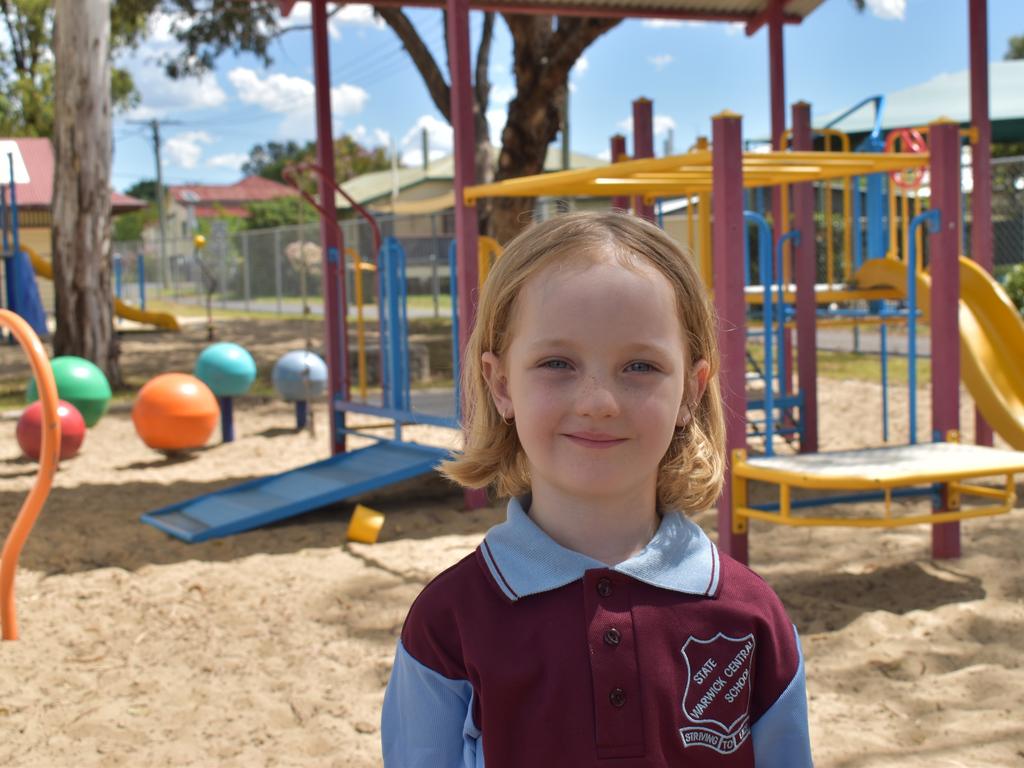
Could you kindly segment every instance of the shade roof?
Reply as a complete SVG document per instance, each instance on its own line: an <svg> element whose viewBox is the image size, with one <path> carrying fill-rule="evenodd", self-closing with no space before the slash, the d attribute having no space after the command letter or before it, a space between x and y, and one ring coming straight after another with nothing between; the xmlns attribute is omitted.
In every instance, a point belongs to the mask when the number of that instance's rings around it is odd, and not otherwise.
<svg viewBox="0 0 1024 768"><path fill-rule="evenodd" d="M761 20L772 2L771 0L469 0L470 10L489 10L515 13L558 14L571 14L591 16L633 18L667 18L748 23ZM817 8L824 0L783 0L784 20L798 23ZM397 6L444 7L444 0L376 0L375 5ZM296 0L279 0L279 4L286 15Z"/></svg>
<svg viewBox="0 0 1024 768"><path fill-rule="evenodd" d="M594 169L561 172L523 177L490 184L467 187L464 191L465 202L470 205L480 198L553 196L576 197L644 196L649 201L657 197L678 196L710 191L712 187L712 153L707 150L696 150L683 155L621 162ZM766 187L793 183L844 178L850 176L927 167L930 157L927 153L788 152L747 152L742 155L743 185L747 188Z"/></svg>

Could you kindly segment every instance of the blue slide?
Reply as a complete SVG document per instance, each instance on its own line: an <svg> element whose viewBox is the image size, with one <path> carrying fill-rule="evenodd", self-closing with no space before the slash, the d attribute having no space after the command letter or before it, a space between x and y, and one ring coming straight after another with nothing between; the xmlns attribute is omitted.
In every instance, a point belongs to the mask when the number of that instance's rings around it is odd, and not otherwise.
<svg viewBox="0 0 1024 768"><path fill-rule="evenodd" d="M142 515L142 521L187 542L198 542L242 532L336 503L348 498L431 472L450 454L449 450L419 444L382 441L372 446L336 455L325 460L277 475L248 481L237 486L203 495L184 502L167 506Z"/></svg>
<svg viewBox="0 0 1024 768"><path fill-rule="evenodd" d="M18 249L7 261L7 275L11 283L8 295L9 308L22 317L32 328L40 338L44 339L48 337L46 318L31 262L27 253Z"/></svg>

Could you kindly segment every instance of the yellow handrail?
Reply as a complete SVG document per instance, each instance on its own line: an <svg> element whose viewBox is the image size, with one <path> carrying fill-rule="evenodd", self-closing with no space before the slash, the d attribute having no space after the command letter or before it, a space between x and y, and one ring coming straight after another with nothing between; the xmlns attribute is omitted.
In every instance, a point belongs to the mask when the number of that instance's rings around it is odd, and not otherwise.
<svg viewBox="0 0 1024 768"><path fill-rule="evenodd" d="M364 263L357 250L351 247L345 247L345 253L353 260L356 307L357 311L357 373L360 396L365 401L367 394L366 349L365 339L364 302L362 272L375 270L375 266L371 263Z"/></svg>
<svg viewBox="0 0 1024 768"><path fill-rule="evenodd" d="M495 238L481 234L478 241L478 268L479 272L478 276L479 284L482 287L494 262L501 256L503 249Z"/></svg>
<svg viewBox="0 0 1024 768"><path fill-rule="evenodd" d="M42 408L42 435L39 472L32 488L16 518L0 552L0 622L3 640L18 640L18 632L14 595L14 586L17 563L22 549L48 496L59 460L61 436L58 408L58 395L53 373L44 348L35 332L20 316L8 310L0 309L0 325L8 328L28 356Z"/></svg>

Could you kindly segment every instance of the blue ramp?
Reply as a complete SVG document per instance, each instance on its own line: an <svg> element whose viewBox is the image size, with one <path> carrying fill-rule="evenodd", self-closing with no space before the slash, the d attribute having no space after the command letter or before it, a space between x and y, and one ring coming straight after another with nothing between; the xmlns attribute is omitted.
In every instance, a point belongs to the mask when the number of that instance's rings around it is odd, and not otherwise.
<svg viewBox="0 0 1024 768"><path fill-rule="evenodd" d="M273 476L258 479L143 514L142 521L187 542L198 542L242 532L313 510L401 481L431 472L450 452L444 449L410 443L382 442L372 446L334 456L326 460Z"/></svg>

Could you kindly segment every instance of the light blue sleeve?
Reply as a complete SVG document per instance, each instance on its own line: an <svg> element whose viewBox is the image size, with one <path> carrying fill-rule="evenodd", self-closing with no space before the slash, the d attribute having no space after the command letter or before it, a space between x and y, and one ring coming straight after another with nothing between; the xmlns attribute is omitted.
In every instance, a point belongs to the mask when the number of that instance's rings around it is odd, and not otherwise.
<svg viewBox="0 0 1024 768"><path fill-rule="evenodd" d="M473 689L469 681L446 678L413 658L399 642L391 675L384 698L381 729L384 766L388 768L484 768L480 732L473 720Z"/></svg>
<svg viewBox="0 0 1024 768"><path fill-rule="evenodd" d="M805 674L803 658L798 635L797 648L800 655L797 672L783 693L752 727L752 735L756 768L812 768L813 762L810 749Z"/></svg>

